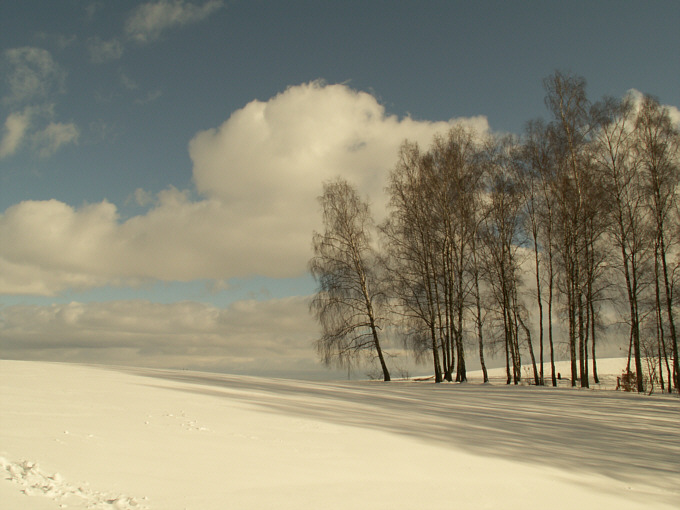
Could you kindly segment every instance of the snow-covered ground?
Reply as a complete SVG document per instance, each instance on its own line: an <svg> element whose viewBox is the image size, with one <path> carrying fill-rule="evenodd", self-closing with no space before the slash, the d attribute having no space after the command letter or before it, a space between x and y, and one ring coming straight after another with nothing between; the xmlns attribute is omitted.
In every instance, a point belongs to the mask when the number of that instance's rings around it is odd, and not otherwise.
<svg viewBox="0 0 680 510"><path fill-rule="evenodd" d="M623 392L466 384L434 384L426 382L304 382L189 372L11 361L0 361L0 507L4 510L71 508L189 510L260 509L563 509L584 508L621 509L680 508L680 400L673 396L628 394ZM608 372L620 374L620 361Z"/></svg>

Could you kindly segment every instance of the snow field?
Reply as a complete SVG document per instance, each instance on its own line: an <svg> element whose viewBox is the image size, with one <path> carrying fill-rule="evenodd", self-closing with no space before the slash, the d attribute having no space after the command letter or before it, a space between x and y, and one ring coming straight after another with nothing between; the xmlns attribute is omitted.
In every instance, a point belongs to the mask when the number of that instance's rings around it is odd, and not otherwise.
<svg viewBox="0 0 680 510"><path fill-rule="evenodd" d="M436 385L428 383L330 383L276 380L168 370L126 369L0 360L0 506L4 509L74 508L192 510L269 508L286 509L341 509L353 508L406 509L440 507L487 509L570 508L676 508L680 495L680 403L676 397L635 395L608 392L485 385Z"/></svg>

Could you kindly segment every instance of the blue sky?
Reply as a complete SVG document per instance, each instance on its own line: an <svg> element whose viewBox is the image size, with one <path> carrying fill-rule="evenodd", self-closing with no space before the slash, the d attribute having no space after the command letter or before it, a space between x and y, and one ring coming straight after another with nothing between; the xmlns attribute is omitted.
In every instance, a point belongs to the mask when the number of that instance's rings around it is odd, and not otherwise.
<svg viewBox="0 0 680 510"><path fill-rule="evenodd" d="M672 1L479 2L279 1L28 1L0 3L0 344L3 356L63 360L112 362L310 376L321 374L310 345L315 332L304 301L315 288L305 269L317 213L316 201L323 181L340 174L356 182L380 212L384 181L404 137L426 144L434 134L459 121L483 130L520 133L526 120L544 116L542 79L558 68L585 76L591 100L606 95L621 96L631 89L656 95L663 104L680 106L680 3Z"/></svg>

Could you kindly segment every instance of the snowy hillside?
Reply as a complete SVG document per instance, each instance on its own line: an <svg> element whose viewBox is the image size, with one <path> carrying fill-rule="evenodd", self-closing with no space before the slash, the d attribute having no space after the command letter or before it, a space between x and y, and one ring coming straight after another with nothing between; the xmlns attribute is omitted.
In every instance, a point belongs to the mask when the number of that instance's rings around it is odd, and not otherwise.
<svg viewBox="0 0 680 510"><path fill-rule="evenodd" d="M504 385L358 382L336 383L275 380L182 371L113 368L0 360L0 505L4 510L65 508L189 510L238 509L415 509L438 508L481 509L623 509L678 508L680 488L680 402L676 396L644 396L611 391L510 387Z"/></svg>

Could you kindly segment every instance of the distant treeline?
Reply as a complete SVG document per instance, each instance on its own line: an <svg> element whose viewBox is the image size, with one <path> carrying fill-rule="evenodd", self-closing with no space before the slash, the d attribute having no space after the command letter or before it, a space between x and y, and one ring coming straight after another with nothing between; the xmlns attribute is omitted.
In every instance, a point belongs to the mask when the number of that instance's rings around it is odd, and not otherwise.
<svg viewBox="0 0 680 510"><path fill-rule="evenodd" d="M624 379L641 393L657 384L664 390L680 389L677 331L676 327L680 288L680 135L667 109L651 96L608 97L593 103L587 98L584 78L557 72L544 80L549 120L530 120L522 136L481 135L463 127L454 127L444 136L437 136L426 151L413 142L404 142L386 188L389 200L388 218L376 227L367 204L353 185L341 179L325 184L321 199L324 232L314 234L310 269L319 286L310 308L323 330L316 346L325 363L348 364L364 353L378 359L385 381L390 380L382 334L399 335L417 356L430 358L436 381L466 381L466 353L477 349L486 382L485 350L492 348L505 353L507 384L520 382L522 355L530 354L534 385L556 384L555 357L557 338L552 325L558 319L565 327L571 366L571 385L597 383L597 343L604 329L603 308L618 309L629 334L629 364Z"/></svg>

